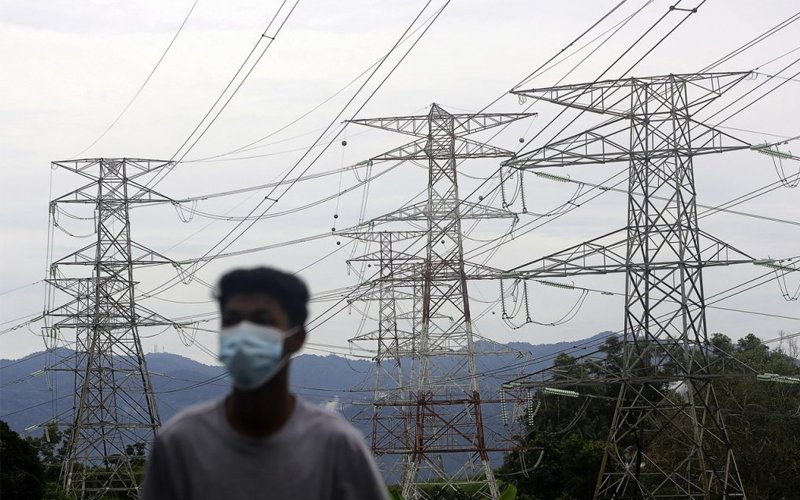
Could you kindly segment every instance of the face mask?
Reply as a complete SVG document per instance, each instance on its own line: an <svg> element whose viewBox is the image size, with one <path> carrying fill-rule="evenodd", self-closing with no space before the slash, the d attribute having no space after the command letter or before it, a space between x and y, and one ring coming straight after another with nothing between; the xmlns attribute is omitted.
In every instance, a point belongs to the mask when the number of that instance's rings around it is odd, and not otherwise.
<svg viewBox="0 0 800 500"><path fill-rule="evenodd" d="M260 325L246 321L242 321L234 326L222 329L220 336L220 342L218 359L222 362L233 379L237 388L246 391L252 390L264 384L277 374L289 360L283 358L284 339L299 332L300 328L295 328L287 332L274 327Z"/></svg>

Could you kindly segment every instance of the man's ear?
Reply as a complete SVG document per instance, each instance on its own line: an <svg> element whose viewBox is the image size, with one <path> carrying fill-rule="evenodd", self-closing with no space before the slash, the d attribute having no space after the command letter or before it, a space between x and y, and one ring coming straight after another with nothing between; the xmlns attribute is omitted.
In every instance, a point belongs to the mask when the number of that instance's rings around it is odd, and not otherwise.
<svg viewBox="0 0 800 500"><path fill-rule="evenodd" d="M285 350L288 355L293 354L297 352L303 347L306 337L306 331L304 325L299 331L289 337L285 341Z"/></svg>

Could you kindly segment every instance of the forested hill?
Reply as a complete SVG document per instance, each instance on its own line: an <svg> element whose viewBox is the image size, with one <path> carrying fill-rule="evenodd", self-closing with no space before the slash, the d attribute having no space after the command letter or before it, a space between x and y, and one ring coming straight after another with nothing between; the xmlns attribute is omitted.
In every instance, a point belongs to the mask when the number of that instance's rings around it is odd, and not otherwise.
<svg viewBox="0 0 800 500"><path fill-rule="evenodd" d="M44 368L47 356L40 352L15 360L0 359L0 420L6 421L14 431L22 432L28 427L41 424L51 419L54 413L68 412L71 408L75 385L70 372L54 372L52 388L48 387L47 377L37 373ZM293 362L291 381L295 391L313 402L335 404L348 418L361 408L355 401L370 401L373 374L371 361L365 360L354 360L336 356L300 355ZM229 382L226 378L210 382L215 377L223 375L223 369L218 366L209 366L178 355L167 353L148 353L146 359L157 398L161 418L164 422L182 408L194 403L222 396L228 390ZM546 344L511 343L506 346L510 352L504 354L479 356L479 370L487 372L511 366L504 374L512 378L523 370L527 372L550 366L556 353L570 349L574 346L590 347L599 345L609 333L605 332L581 341ZM486 389L496 388L500 382L496 379L485 378L482 382ZM479 342L478 351L496 351L499 347ZM70 354L68 350L61 350L56 354L62 358Z"/></svg>

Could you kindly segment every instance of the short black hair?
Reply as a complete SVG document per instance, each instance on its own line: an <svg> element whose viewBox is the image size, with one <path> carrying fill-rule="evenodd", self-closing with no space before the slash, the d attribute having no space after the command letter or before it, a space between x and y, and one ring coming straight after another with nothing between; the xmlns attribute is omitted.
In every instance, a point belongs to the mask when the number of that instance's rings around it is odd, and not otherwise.
<svg viewBox="0 0 800 500"><path fill-rule="evenodd" d="M247 269L235 269L223 275L218 282L214 296L218 302L221 310L232 296L239 294L245 294L264 293L278 301L286 312L292 327L304 325L308 315L307 305L309 300L309 292L305 283L297 276L271 268L262 267Z"/></svg>

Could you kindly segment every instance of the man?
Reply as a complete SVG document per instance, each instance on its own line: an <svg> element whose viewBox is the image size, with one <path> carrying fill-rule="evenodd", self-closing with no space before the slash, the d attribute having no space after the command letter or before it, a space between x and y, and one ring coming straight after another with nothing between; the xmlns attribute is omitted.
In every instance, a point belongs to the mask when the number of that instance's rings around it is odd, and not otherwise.
<svg viewBox="0 0 800 500"><path fill-rule="evenodd" d="M221 278L216 295L220 307L221 321L219 356L233 380L233 389L225 398L191 407L178 414L162 427L154 443L146 470L142 494L142 500L266 499L319 500L355 499L362 500L387 499L388 495L376 465L358 431L338 415L308 403L290 392L288 386L289 359L304 343L309 293L303 282L294 276L272 269L233 270Z"/></svg>

